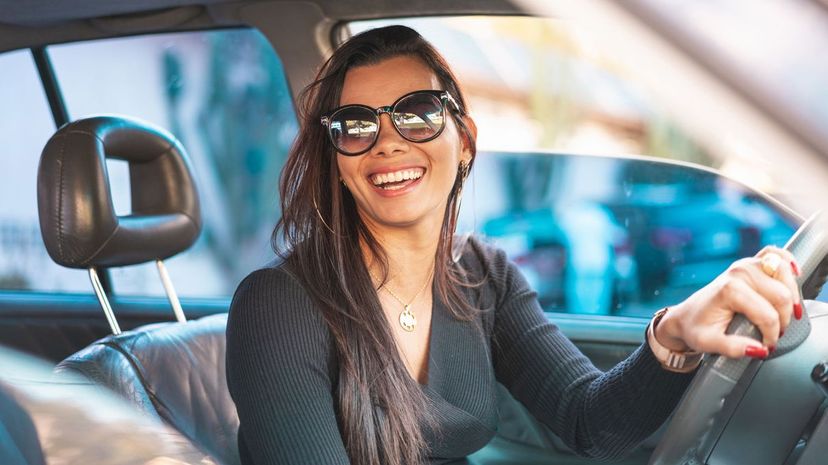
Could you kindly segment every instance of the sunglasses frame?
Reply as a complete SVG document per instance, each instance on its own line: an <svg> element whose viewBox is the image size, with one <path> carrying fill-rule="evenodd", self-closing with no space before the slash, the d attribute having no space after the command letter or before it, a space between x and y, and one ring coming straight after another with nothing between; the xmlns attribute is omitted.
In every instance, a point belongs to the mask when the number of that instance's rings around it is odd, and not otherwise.
<svg viewBox="0 0 828 465"><path fill-rule="evenodd" d="M326 132L330 141L335 149L340 153L346 156L359 156L371 150L376 144L381 126L381 115L386 112L391 119L392 125L399 135L409 142L418 143L422 143L430 141L438 137L443 131L446 125L445 118L449 103L453 106L454 111L462 113L458 104L448 91L442 90L417 90L406 94L400 97L391 105L374 108L360 104L350 104L339 107L322 116L320 120L321 124L326 128ZM428 94L439 98L441 105L441 110L443 118L443 123L437 132L433 135L425 139L417 140L413 140L405 136L397 125L393 116L396 106L403 100L415 94ZM335 115L340 111L355 107L366 109L375 114L377 118L377 130L374 134L373 140L366 149L356 152L343 152L337 145L332 134L330 127L330 123Z"/></svg>

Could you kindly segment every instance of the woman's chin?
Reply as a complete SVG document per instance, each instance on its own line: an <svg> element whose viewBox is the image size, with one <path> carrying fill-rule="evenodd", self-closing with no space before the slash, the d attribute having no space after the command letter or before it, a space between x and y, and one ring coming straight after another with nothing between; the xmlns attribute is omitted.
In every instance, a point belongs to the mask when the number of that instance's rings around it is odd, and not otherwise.
<svg viewBox="0 0 828 465"><path fill-rule="evenodd" d="M404 214L396 213L394 214L378 216L376 219L376 223L385 227L392 228L410 228L414 227L422 221L422 215L410 214Z"/></svg>
<svg viewBox="0 0 828 465"><path fill-rule="evenodd" d="M439 227L441 223L442 216L432 214L437 209L425 209L422 202L413 202L412 204L406 205L397 205L391 208L383 209L376 209L372 211L369 221L380 228L391 229L413 229L423 225L432 226L436 223Z"/></svg>

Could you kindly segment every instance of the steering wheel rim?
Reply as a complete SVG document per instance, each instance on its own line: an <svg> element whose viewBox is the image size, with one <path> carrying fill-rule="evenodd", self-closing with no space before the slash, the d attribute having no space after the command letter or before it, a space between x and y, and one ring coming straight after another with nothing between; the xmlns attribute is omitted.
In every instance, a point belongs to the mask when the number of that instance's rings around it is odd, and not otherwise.
<svg viewBox="0 0 828 465"><path fill-rule="evenodd" d="M732 359L719 355L706 357L675 411L673 418L649 461L649 465L705 464L710 455L727 422L763 361L748 358ZM800 266L802 273L796 281L802 290L802 299L814 299L818 294L828 275L828 220L824 214L818 213L807 220L796 232L785 246L795 257ZM806 310L801 320L792 320L773 357L778 357L794 349L807 339L810 329L810 322ZM746 318L740 314L734 317L727 330L727 334L745 335L761 341L761 332Z"/></svg>

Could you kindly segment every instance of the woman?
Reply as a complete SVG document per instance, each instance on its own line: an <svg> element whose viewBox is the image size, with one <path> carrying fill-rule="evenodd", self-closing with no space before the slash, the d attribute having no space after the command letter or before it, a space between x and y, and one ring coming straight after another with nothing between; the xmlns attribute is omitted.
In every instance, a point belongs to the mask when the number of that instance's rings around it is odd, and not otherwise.
<svg viewBox="0 0 828 465"><path fill-rule="evenodd" d="M765 249L756 257L740 260L707 287L653 319L646 343L612 370L602 374L544 316L530 287L502 252L473 239L457 245L453 237L461 189L475 156L476 129L456 80L442 57L412 29L396 26L360 33L336 50L303 95L301 130L284 170L281 186L283 216L274 234L274 246L284 261L278 266L254 272L240 284L232 304L228 324L227 377L240 418L239 447L243 464L389 464L444 463L459 459L486 445L497 428L495 385L499 382L578 453L601 458L620 456L656 429L674 408L699 361L690 350L734 356L766 357L793 314L802 315L793 258L781 249ZM744 313L762 330L763 342L723 334L734 313Z"/></svg>

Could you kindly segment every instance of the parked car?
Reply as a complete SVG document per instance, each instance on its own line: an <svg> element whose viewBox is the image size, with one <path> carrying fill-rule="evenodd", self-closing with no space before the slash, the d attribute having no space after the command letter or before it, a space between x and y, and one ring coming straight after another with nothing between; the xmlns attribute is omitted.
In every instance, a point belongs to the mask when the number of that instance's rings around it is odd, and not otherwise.
<svg viewBox="0 0 828 465"><path fill-rule="evenodd" d="M159 420L146 423L145 439L171 432L184 441L179 460L192 464L194 456L230 465L238 462L234 441L238 420L224 384L223 326L232 293L242 276L274 259L268 241L278 214L277 179L297 129L296 98L332 49L351 34L388 23L411 24L438 47L458 71L479 129L479 154L464 197L460 231L481 235L503 247L537 290L549 316L599 368L610 368L640 345L651 313L686 297L733 260L769 244L783 245L810 214L821 208L828 188L828 101L823 89L828 73L822 53L828 39L828 12L820 2L672 2L665 0L553 2L521 0L377 2L366 0L183 0L23 2L0 0L0 136L5 142L0 167L0 345L19 351L0 353L0 418L32 419L39 441L0 441L0 463L21 463L19 451L31 464L60 448L52 437L77 438L74 423L36 421L76 410L71 383L52 385L49 403L8 380L11 372L30 363L82 374L84 382L103 384L128 400L126 417L141 411ZM59 128L104 114L103 122L162 137L186 154L200 211L200 234L166 262L170 279L152 262L130 267L98 266L94 271L61 267L47 254L38 209L38 168L45 145ZM713 423L697 463L811 465L828 439L828 418L819 407L824 398L810 378L811 368L828 357L825 303L809 302L807 328L788 335L789 346L769 362L751 364ZM585 463L501 388L499 435L468 461L481 464ZM106 158L101 191L111 195L113 214L127 219L151 177L134 176L127 152L141 144L126 144ZM98 463L100 445L110 446L126 464L144 462L151 455L121 435L118 442L77 443L64 463ZM643 464L664 457L658 432L619 464ZM817 297L824 271L818 249L803 249L813 277L805 283L809 298ZM173 282L188 324L174 323L167 282ZM690 397L717 401L703 385ZM697 439L668 432L671 445ZM106 318L100 309L105 296L113 309ZM817 244L822 230L811 227Z"/></svg>

